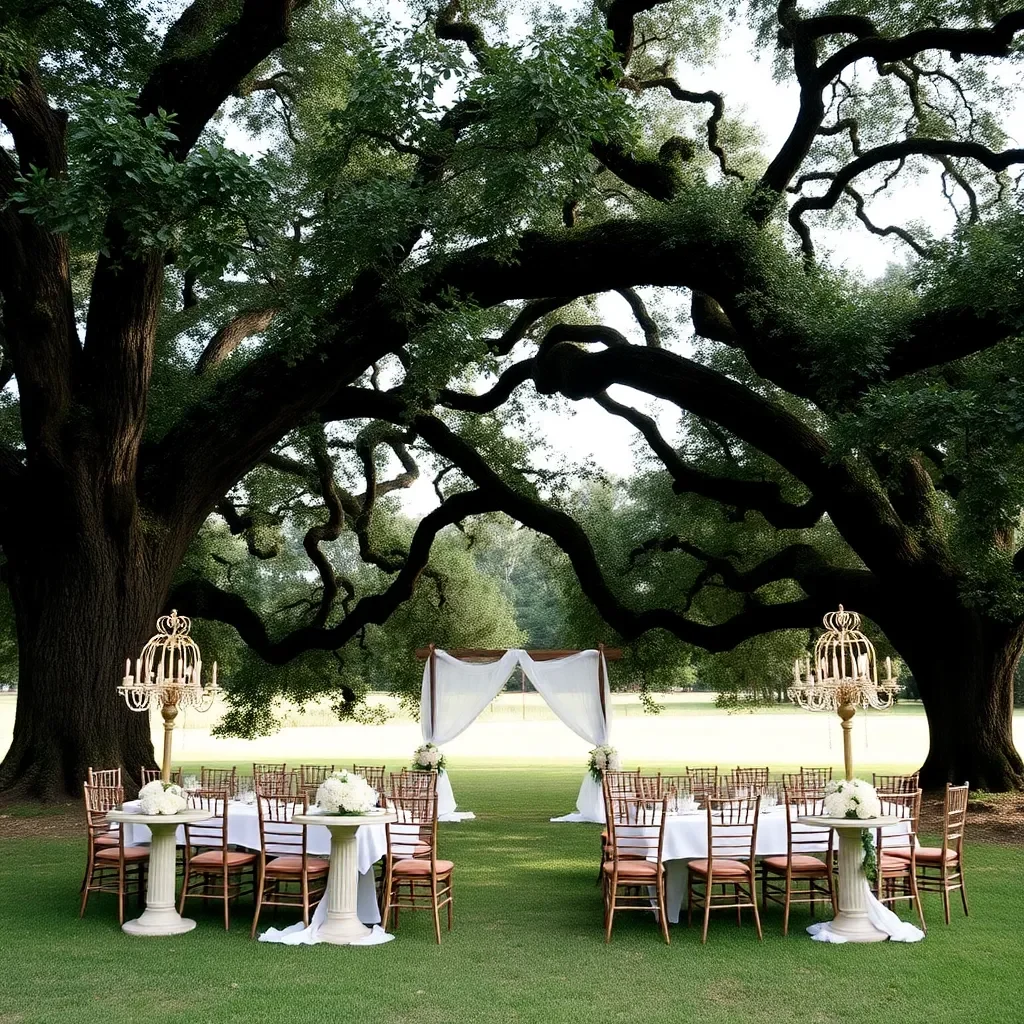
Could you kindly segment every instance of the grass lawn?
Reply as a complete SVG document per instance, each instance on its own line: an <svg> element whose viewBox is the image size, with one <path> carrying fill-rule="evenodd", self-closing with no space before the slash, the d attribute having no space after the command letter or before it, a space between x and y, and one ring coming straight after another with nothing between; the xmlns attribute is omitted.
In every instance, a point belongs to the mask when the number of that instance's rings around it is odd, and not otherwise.
<svg viewBox="0 0 1024 1024"><path fill-rule="evenodd" d="M967 867L972 916L966 919L955 909L952 927L944 927L938 897L925 896L930 935L918 945L833 946L813 943L801 930L809 920L805 908L794 909L789 939L781 937L781 911L769 910L761 944L749 919L738 929L730 912L714 916L707 946L700 946L699 928L679 925L666 947L648 915L620 915L611 946L602 942L600 890L594 885L599 829L594 825L548 823L549 816L571 810L580 780L579 767L497 769L454 764L451 777L460 806L478 812L477 821L441 826L440 854L455 861L456 928L435 947L429 914L405 914L395 942L373 948L283 947L249 941L250 903L234 907L232 931L223 932L217 907L190 909L200 928L185 936L144 941L118 931L113 897L93 895L84 921L77 918L77 893L84 861L82 840L0 839L0 1024L119 1024L144 1020L153 1024L260 1024L342 1022L381 1024L608 1022L655 1024L690 1021L825 1024L868 1021L930 1024L1021 1021L1024 984L1019 941L1024 899L1018 879L1020 849L979 845L968 848ZM292 922L284 910L267 925Z"/></svg>

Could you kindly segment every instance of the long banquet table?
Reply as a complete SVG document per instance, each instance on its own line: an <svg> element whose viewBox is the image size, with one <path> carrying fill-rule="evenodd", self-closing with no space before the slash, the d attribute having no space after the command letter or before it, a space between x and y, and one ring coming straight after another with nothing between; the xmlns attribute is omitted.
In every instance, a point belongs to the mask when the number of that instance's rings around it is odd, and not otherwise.
<svg viewBox="0 0 1024 1024"><path fill-rule="evenodd" d="M357 895L357 915L365 925L379 924L380 916L374 881L373 865L385 856L387 847L385 825L362 825L356 833L359 880ZM232 800L228 805L227 826L227 844L257 851L261 849L257 806ZM331 849L330 831L324 826L312 825L307 827L307 850L310 855L327 858ZM151 833L146 825L125 823L125 844L137 845L151 842ZM276 851L270 842L267 853L294 854L294 847ZM179 827L176 833L177 845L185 844L184 827ZM124 811L139 810L138 801L125 802ZM299 832L301 825L294 824L294 831Z"/></svg>
<svg viewBox="0 0 1024 1024"><path fill-rule="evenodd" d="M662 857L666 871L666 904L670 923L678 923L685 904L687 867L688 860L706 858L708 854L707 812L703 809L692 812L670 814L666 822ZM779 806L760 811L755 852L757 857L772 856L785 856L787 852L787 824L785 806ZM906 834L909 827L905 820L885 829L886 834ZM819 844L802 846L801 853L827 849L827 841ZM793 831L820 832L820 828L796 825ZM656 860L656 849L648 859Z"/></svg>

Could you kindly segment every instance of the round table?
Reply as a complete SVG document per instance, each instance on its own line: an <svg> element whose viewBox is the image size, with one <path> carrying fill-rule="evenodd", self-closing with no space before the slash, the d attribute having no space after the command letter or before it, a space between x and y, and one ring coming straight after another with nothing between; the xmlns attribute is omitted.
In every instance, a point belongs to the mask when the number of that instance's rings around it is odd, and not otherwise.
<svg viewBox="0 0 1024 1024"><path fill-rule="evenodd" d="M295 814L291 821L301 825L317 825L326 827L331 833L330 863L326 895L327 913L326 918L318 933L319 941L342 945L348 945L369 935L372 930L361 923L357 915L358 861L357 831L361 825L378 825L396 821L397 817L393 812L359 815Z"/></svg>
<svg viewBox="0 0 1024 1024"><path fill-rule="evenodd" d="M146 909L139 918L124 923L122 930L131 935L150 936L176 935L192 930L196 925L196 921L180 917L175 905L176 863L176 831L179 825L206 820L213 816L209 811L198 809L188 809L172 815L148 815L137 812L111 811L106 814L107 821L122 823L145 824L151 830L151 839L146 900Z"/></svg>
<svg viewBox="0 0 1024 1024"><path fill-rule="evenodd" d="M867 905L870 891L862 864L861 829L871 830L897 824L899 818L888 816L865 819L808 816L797 818L800 823L821 828L834 828L839 836L838 851L839 881L838 903L839 912L829 925L830 930L850 942L875 942L888 940L888 934L875 927L868 918Z"/></svg>

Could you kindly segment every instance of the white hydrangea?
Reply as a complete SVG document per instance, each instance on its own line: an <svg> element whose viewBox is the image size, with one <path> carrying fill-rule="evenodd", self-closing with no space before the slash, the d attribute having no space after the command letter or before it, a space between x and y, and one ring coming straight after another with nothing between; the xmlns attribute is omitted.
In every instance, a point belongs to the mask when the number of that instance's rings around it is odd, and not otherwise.
<svg viewBox="0 0 1024 1024"><path fill-rule="evenodd" d="M828 817L868 819L881 816L881 804L876 791L869 783L859 779L851 780L834 780L826 786L824 802L824 812Z"/></svg>
<svg viewBox="0 0 1024 1024"><path fill-rule="evenodd" d="M618 752L615 748L608 745L601 745L590 751L589 768L592 775L599 781L605 771L620 771L621 764Z"/></svg>
<svg viewBox="0 0 1024 1024"><path fill-rule="evenodd" d="M141 788L139 792L140 809L143 814L154 815L160 814L169 815L176 814L186 809L187 803L182 788L175 784L166 784L160 780L154 780Z"/></svg>
<svg viewBox="0 0 1024 1024"><path fill-rule="evenodd" d="M445 761L443 754L435 744L429 742L423 744L414 751L413 758L413 763L415 767L425 770L433 770L444 771Z"/></svg>
<svg viewBox="0 0 1024 1024"><path fill-rule="evenodd" d="M326 814L365 814L377 804L378 794L367 782L365 778L352 772L338 771L329 775L317 789L316 802L319 809Z"/></svg>

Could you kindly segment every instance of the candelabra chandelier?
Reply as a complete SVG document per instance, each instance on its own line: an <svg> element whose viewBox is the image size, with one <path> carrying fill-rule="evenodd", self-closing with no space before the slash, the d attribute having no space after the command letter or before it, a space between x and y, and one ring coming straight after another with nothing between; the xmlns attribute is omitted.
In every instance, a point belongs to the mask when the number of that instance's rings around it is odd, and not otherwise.
<svg viewBox="0 0 1024 1024"><path fill-rule="evenodd" d="M217 662L213 664L211 682L202 686L202 661L199 647L190 636L191 620L173 610L171 614L157 619L157 632L146 644L136 662L133 675L130 659L126 661L125 675L118 690L132 711L147 711L152 707L159 707L164 724L162 777L165 782L170 782L172 736L175 719L180 708L193 709L204 713L211 708L219 692L217 684Z"/></svg>
<svg viewBox="0 0 1024 1024"><path fill-rule="evenodd" d="M792 683L788 690L789 699L803 708L813 711L830 711L838 713L842 721L846 778L853 779L852 742L852 719L858 707L883 710L891 707L900 685L893 675L891 659L886 657L886 679L879 684L875 651L871 642L860 630L861 619L857 613L846 611L841 604L838 610L822 617L825 631L816 642L813 661L809 655L794 662Z"/></svg>

